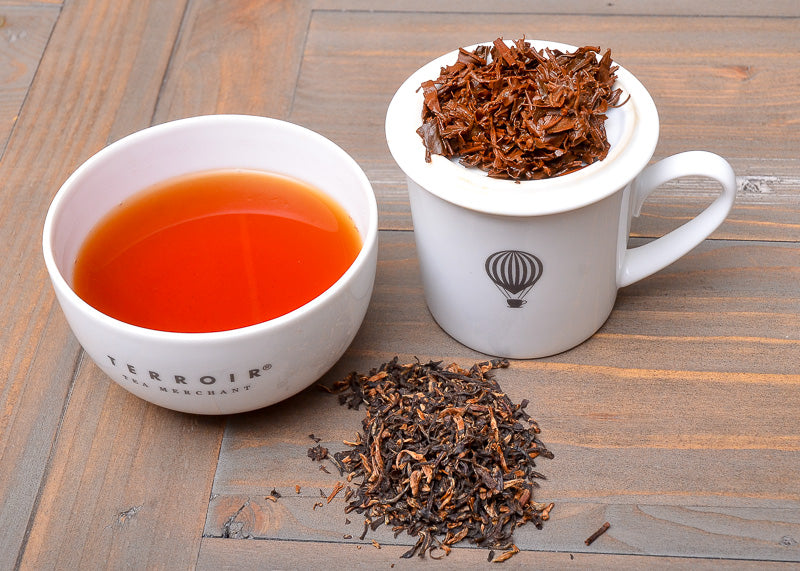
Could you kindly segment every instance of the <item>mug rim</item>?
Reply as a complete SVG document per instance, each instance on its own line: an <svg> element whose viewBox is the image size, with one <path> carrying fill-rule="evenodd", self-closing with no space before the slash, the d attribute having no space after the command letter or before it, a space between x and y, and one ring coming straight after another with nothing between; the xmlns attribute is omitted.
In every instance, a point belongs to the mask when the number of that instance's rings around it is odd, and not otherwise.
<svg viewBox="0 0 800 571"><path fill-rule="evenodd" d="M388 107L385 123L386 138L391 154L405 175L427 191L446 201L468 209L491 214L511 216L545 215L574 210L606 198L625 186L648 164L655 150L659 134L659 123L657 110L650 94L636 77L615 61L617 80L614 86L623 89L621 100L630 95L630 99L622 106L608 110L609 120L614 116L623 121L620 142L612 147L607 157L572 173L550 178L517 182L512 180L491 178L478 168L468 168L441 155L431 154L431 163L425 162L425 147L416 130L421 124L423 96L419 88L423 81L437 79L441 68L455 63L458 49L429 61L408 77L395 93ZM553 41L525 39L536 50L547 48L573 52L578 47ZM463 48L470 51L481 45L491 46L493 42L483 42ZM506 45L512 45L512 40L505 40Z"/></svg>
<svg viewBox="0 0 800 571"><path fill-rule="evenodd" d="M46 214L42 234L42 246L45 265L54 288L58 294L91 319L97 320L108 326L131 335L177 342L213 342L255 335L282 327L310 313L336 295L350 283L367 263L377 245L378 225L377 201L369 179L355 159L334 142L313 130L291 122L264 116L240 114L209 114L189 117L165 122L136 131L106 146L83 162L64 182L54 196ZM152 329L125 322L95 308L81 298L67 281L55 259L54 248L54 231L60 212L84 177L88 176L110 156L119 152L127 146L186 127L197 127L238 124L275 126L313 139L346 164L359 181L359 188L367 204L366 224L361 248L355 259L343 274L324 291L303 305L278 317L243 327L219 331L201 332L180 332Z"/></svg>

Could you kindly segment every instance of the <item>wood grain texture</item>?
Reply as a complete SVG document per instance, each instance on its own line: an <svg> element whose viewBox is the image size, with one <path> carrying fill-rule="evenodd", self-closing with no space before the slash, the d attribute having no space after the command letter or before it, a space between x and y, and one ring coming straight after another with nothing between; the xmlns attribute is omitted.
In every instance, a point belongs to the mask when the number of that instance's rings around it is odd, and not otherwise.
<svg viewBox="0 0 800 571"><path fill-rule="evenodd" d="M58 8L54 6L39 7L19 6L11 6L0 4L0 61L5 62L0 72L0 156L6 144L22 106L55 22L58 15Z"/></svg>
<svg viewBox="0 0 800 571"><path fill-rule="evenodd" d="M555 14L564 17L572 17L585 14L598 15L679 16L695 17L702 16L737 17L759 16L778 17L800 17L800 7L792 0L771 0L766 11L764 5L757 5L746 0L723 0L715 2L698 2L691 0L676 0L667 3L656 0L618 0L603 2L587 2L583 0L540 0L533 4L526 0L498 0L489 5L479 0L443 0L433 3L422 0L408 0L401 3L394 3L384 10L400 13L415 13L438 12L484 15L488 13L508 13L525 15L536 14ZM315 0L314 7L321 10L373 10L381 8L374 0Z"/></svg>
<svg viewBox="0 0 800 571"><path fill-rule="evenodd" d="M168 552L171 566L191 567L196 557L224 425L224 418L204 418L177 414L146 404L112 384L88 359L81 359L59 431L57 450L53 453L21 561L23 568L93 567L110 560L147 566L164 564ZM253 78L248 67L239 66L234 72L222 66L220 84L237 88L215 100L191 98L190 103L159 95L181 92L182 74L166 74L167 64L180 71L195 66L194 56L208 46L209 32L230 29L231 22L243 24L229 36L238 40L236 54L247 52L246 46L258 48L266 36L286 50L287 21L273 18L280 6L259 11L263 17L259 26L253 26L254 4L242 2L223 6L194 4L186 17L178 4L168 21L155 5L152 13L138 7L126 16L140 15L139 28L128 33L165 34L134 42L127 83L137 86L139 97L119 110L108 134L109 141L125 134L134 123L165 120L189 114L228 111L259 113L266 111L253 102L264 103L264 87L245 81ZM277 114L290 96L292 83L282 76L283 91L271 88ZM276 57L275 75L279 75L286 58ZM146 53L149 44L161 50L157 53ZM177 37L181 42L175 51L170 48ZM161 18L161 25L153 26L152 18ZM75 547L70 550L59 549L64 543ZM153 529L170 531L153 536ZM198 25L198 21L213 24L210 28ZM264 65L266 76L271 66Z"/></svg>
<svg viewBox="0 0 800 571"><path fill-rule="evenodd" d="M349 544L326 542L299 542L276 540L254 541L240 541L228 539L208 538L203 540L198 562L198 570L233 569L263 569L265 565L280 569L294 568L301 564L312 569L394 569L398 570L451 568L468 569L488 567L486 550L457 548L443 561L416 558L409 560L399 558L406 548L392 545L381 545L379 549L369 542L362 544ZM658 558L640 555L625 555L566 552L521 552L503 563L502 569L639 569L656 567L660 569L737 569L749 570L786 568L785 564L775 562L736 560L717 560L688 557ZM343 562L340 566L331 562Z"/></svg>
<svg viewBox="0 0 800 571"><path fill-rule="evenodd" d="M800 252L796 244L708 241L674 264L646 279L621 290L610 318L597 335L571 351L533 362L568 362L576 364L602 364L613 367L650 368L666 370L795 374L800 336L800 298L797 281ZM412 235L404 232L383 232L375 292L368 314L353 346L366 352L388 354L401 348L405 354L426 356L434 346L439 355L463 358L481 358L480 354L462 347L434 325L425 304ZM642 244L642 240L633 240L632 245Z"/></svg>
<svg viewBox="0 0 800 571"><path fill-rule="evenodd" d="M254 2L243 0L221 4L212 0L190 2L173 63L170 68L155 117L155 123L182 117L212 113L240 113L285 118L290 107L302 54L301 50L310 12L306 2L279 1L267 2Z"/></svg>
<svg viewBox="0 0 800 571"><path fill-rule="evenodd" d="M364 372L397 355L403 361L435 359L467 365L486 357L455 342L435 324L424 302L404 178L388 152L383 133L384 112L397 86L420 65L463 44L524 35L613 48L615 58L644 82L659 106L662 124L656 159L687 149L710 149L732 161L740 189L732 214L712 237L673 265L620 291L613 313L597 334L571 351L544 359L516 361L496 375L514 402L525 398L555 459L536 462L547 478L537 490L538 499L557 504L543 530L523 525L514 537L522 550L504 568L784 568L800 562L800 389L800 130L799 3L789 0L769 2L545 1L387 3L361 0L191 1L0 0L0 57L10 64L0 72L0 243L4 259L0 267L0 550L0 568L383 568L484 567L488 551L460 545L445 561L399 559L413 539L381 527L361 541L362 519L344 511L343 493L329 503L323 498L342 477L332 465L308 459L312 432L334 453L359 430L363 412L345 409L334 396L313 387L273 407L231 417L207 418L173 413L142 402L111 382L86 358L57 308L40 256L40 234L45 211L57 188L80 163L107 144L153 123L204 113L249 113L289 119L326 135L351 153L366 171L379 197L381 241L375 290L364 324L344 357L320 381L328 384L355 370ZM657 188L632 226L631 246L641 245L693 216L712 200L716 189L700 178L691 177ZM583 541L605 520L612 528L588 548Z"/></svg>
<svg viewBox="0 0 800 571"><path fill-rule="evenodd" d="M71 569L96 568L111 560L141 568L165 565L167 552L172 568L190 568L196 557L225 418L183 415L151 405L131 395L110 381L87 357L82 360L58 436L58 446L53 455L21 563L22 567L32 569L55 568Z"/></svg>
<svg viewBox="0 0 800 571"><path fill-rule="evenodd" d="M2 416L0 420L0 491L4 506L0 515L0 567L12 567L30 528L32 516L80 359L80 351L55 303L41 257L41 229L48 204L59 185L80 162L107 143L116 131L129 131L148 124L163 71L168 63L171 44L158 36L176 34L182 7L176 3L170 12L157 3L134 2L127 9L119 2L113 11L106 2L82 2L62 9L0 164L4 190L0 195L0 209L4 221L0 230L4 259L0 272L0 288L4 293L0 307L0 321L6 325L0 331L2 394ZM135 63L148 62L156 71L155 79L145 83ZM139 109L149 101L151 110L141 118L131 109Z"/></svg>
<svg viewBox="0 0 800 571"><path fill-rule="evenodd" d="M514 531L514 542L524 555L542 552L590 555L594 553L665 556L686 556L784 562L792 553L784 538L796 535L800 526L797 510L773 509L652 506L633 502L609 505L605 503L556 501L549 520L540 531L528 524ZM356 513L345 514L343 500L334 500L328 505L322 497L298 497L286 490L292 496L283 496L275 502L252 496L220 496L212 499L209 518L214 522L206 537L244 543L270 543L274 541L312 542L329 545L344 544L354 551L360 547L369 551L361 557L375 557L373 540L383 548L401 548L395 558L415 544L415 539L403 533L395 537L390 528L383 526L361 538L364 527L363 518ZM469 553L475 563L486 561L488 550L460 543L455 550ZM609 521L613 527L590 547L583 541L605 521ZM448 557L447 564L456 564Z"/></svg>
<svg viewBox="0 0 800 571"><path fill-rule="evenodd" d="M6 325L0 334L3 355L0 376L6 380L2 387L3 413L0 422L0 496L4 499L0 518L0 567L12 568L27 537L61 422L81 359L80 350L55 304L40 255L41 227L48 204L56 189L78 163L106 144L118 132L128 132L149 123L161 78L169 59L171 43L162 37L176 34L182 10L178 3L169 11L157 3L135 2L126 9L120 2L113 11L106 2L73 4L62 9L0 165L4 188L0 201L4 221L0 238L5 252L0 277L4 294L0 312L0 319ZM36 513L40 521L51 516L57 525L59 514ZM138 67L144 62L153 67L150 74L142 74ZM106 46L106 51L97 51L97 45ZM39 9L42 18L50 12Z"/></svg>
<svg viewBox="0 0 800 571"><path fill-rule="evenodd" d="M773 175L738 176L736 201L723 226L714 233L712 239L736 239L746 236L750 239L795 242L800 241L800 193L800 179L791 175L781 176ZM640 217L633 220L631 234L638 237L658 237L694 216L713 201L720 187L717 183L696 177L688 177L675 181L671 181L655 191L648 197Z"/></svg>
<svg viewBox="0 0 800 571"><path fill-rule="evenodd" d="M52 441L52 429L62 406L64 391L27 391L24 382L25 369L35 358L30 347L12 352L23 335L37 336L46 326L46 313L38 323L18 320L5 308L2 313L4 333L0 334L0 348L2 352L0 363L0 443L0 455L4 462L0 470L0 497L3 507L0 511L0 545L10 547L0 551L0 568L10 568L17 556L16 547L24 534L39 484L36 476L42 473ZM14 6L0 3L0 59L4 63L0 75L0 147L3 153L16 122L58 14L58 7ZM65 327L52 331L53 340L69 349L65 352L44 356L38 361L45 369L69 371L73 369L77 349ZM13 268L8 257L14 236L22 232L17 228L4 228L0 240L4 261L0 270L3 275L11 277ZM17 223L8 202L4 200L0 214L5 226ZM9 199L14 192L5 178L2 194ZM17 421L20 411L28 411L27 415ZM56 419L49 418L55 410ZM35 450L41 451L36 458Z"/></svg>
<svg viewBox="0 0 800 571"><path fill-rule="evenodd" d="M583 531L611 517L620 535L606 553L668 554L784 560L799 556L781 543L781 538L800 536L800 495L792 484L797 478L800 429L795 420L800 401L796 358L800 351L800 299L795 286L797 246L724 242L707 243L663 272L624 290L609 321L593 338L567 353L534 361L516 361L496 376L514 401L531 400L528 410L542 425L542 439L557 457L536 463L548 479L540 484L540 501L554 501L558 507L543 531L520 531L516 543L522 550L579 551ZM204 535L223 538L233 525L241 537L298 540L335 541L338 534L361 535L344 526L343 499L334 508L321 499L341 477L331 463L322 463L331 474L324 473L306 455L314 433L331 452L345 449L342 440L354 440L362 415L338 405L336 397L312 388L281 404L231 419L223 443ZM354 369L364 373L401 351L401 361L443 359L466 365L486 357L454 343L433 321L424 305L411 234L404 232L383 232L377 284L367 318L351 349L321 382L333 382ZM265 498L274 487L282 496L277 505ZM394 541L389 532L374 536L382 544ZM787 287L783 296L773 292L782 282ZM767 533L764 521L781 522Z"/></svg>
<svg viewBox="0 0 800 571"><path fill-rule="evenodd" d="M4 0L0 3L0 7L30 7L43 6L47 7L54 6L60 6L64 4L63 0Z"/></svg>
<svg viewBox="0 0 800 571"><path fill-rule="evenodd" d="M386 107L396 89L417 67L455 47L499 37L517 38L523 35L584 45L593 44L612 48L615 59L644 82L657 104L661 120L661 135L655 159L686 150L700 149L715 152L729 160L741 178L741 191L735 211L712 237L730 239L799 240L800 179L796 177L800 138L800 68L792 54L800 50L798 19L746 18L639 17L624 15L578 15L567 18L548 14L483 14L479 18L460 13L404 14L401 21L393 12L318 12L312 19L291 119L324 133L349 151L364 166L380 197L382 228L411 228L404 192L405 178L388 153L383 129ZM657 236L697 213L716 191L715 186L695 180L660 191L647 203L634 229L637 236Z"/></svg>

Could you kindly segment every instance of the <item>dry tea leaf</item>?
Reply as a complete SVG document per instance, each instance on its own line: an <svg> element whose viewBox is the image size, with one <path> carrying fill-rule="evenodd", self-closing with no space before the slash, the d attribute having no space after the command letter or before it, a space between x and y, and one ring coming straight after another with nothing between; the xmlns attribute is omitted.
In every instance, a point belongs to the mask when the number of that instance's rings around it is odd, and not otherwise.
<svg viewBox="0 0 800 571"><path fill-rule="evenodd" d="M519 549L516 545L512 545L511 549L491 560L495 563L499 563L505 561L509 559L516 554L519 553Z"/></svg>
<svg viewBox="0 0 800 571"><path fill-rule="evenodd" d="M341 490L345 488L345 484L341 482L336 482L332 491L326 498L328 504L329 503L333 500L333 499Z"/></svg>
<svg viewBox="0 0 800 571"><path fill-rule="evenodd" d="M324 447L319 444L308 449L307 453L308 457L315 461L321 461L328 457L328 448Z"/></svg>
<svg viewBox="0 0 800 571"><path fill-rule="evenodd" d="M585 540L585 544L588 546L592 544L595 540L605 533L610 527L610 522L605 522L601 527Z"/></svg>

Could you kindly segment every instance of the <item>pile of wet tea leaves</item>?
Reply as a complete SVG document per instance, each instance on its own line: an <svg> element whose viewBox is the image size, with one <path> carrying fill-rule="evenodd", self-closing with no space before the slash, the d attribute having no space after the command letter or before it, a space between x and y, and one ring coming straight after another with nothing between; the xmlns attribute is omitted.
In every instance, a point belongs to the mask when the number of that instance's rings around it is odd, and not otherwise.
<svg viewBox="0 0 800 571"><path fill-rule="evenodd" d="M344 442L350 448L334 455L336 462L348 473L348 482L361 477L356 490L348 496L347 514L354 511L365 516L364 535L384 524L392 526L396 536L405 531L418 539L403 558L451 552L449 547L463 539L490 549L489 560L504 561L519 551L512 539L515 528L531 521L539 529L553 505L534 501L535 480L545 477L535 470L535 457L553 458L539 438L539 425L524 411L527 401L515 405L491 376L491 369L508 366L508 361L496 360L479 363L466 370L454 365L443 367L441 362L398 364L397 358L364 375L354 373L334 384L331 390L339 393L340 403L356 409L366 404L366 416L355 442ZM494 549L504 551L494 558Z"/></svg>
<svg viewBox="0 0 800 571"><path fill-rule="evenodd" d="M625 102L620 102L621 90L615 87L617 65L613 65L609 50L598 59L600 47L587 46L565 53L555 49L536 50L522 38L509 46L499 37L491 46L481 45L471 52L461 48L454 64L443 68L438 79L423 82L420 87L424 97L421 127L417 131L424 143L428 162L432 153L459 160L464 166L481 168L491 177L512 179L517 181L546 178L567 174L606 157L610 148L605 129L606 111Z"/></svg>

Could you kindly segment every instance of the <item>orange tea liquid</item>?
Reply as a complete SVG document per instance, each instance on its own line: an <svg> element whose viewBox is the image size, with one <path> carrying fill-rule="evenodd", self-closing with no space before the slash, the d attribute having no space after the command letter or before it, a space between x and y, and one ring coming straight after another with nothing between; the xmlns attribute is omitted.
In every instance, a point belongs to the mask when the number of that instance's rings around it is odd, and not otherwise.
<svg viewBox="0 0 800 571"><path fill-rule="evenodd" d="M96 309L121 321L146 328L176 332L213 332L248 326L286 314L315 298L339 279L357 257L363 242L352 220L337 202L303 182L276 174L246 170L220 170L189 175L166 182L135 195L106 216L90 233L76 258L73 287L77 294Z"/></svg>

